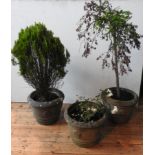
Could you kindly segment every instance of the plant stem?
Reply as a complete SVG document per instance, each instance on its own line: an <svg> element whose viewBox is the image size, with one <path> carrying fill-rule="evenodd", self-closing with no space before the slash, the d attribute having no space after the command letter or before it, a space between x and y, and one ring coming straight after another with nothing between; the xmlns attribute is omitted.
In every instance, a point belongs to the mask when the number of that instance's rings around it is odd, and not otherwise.
<svg viewBox="0 0 155 155"><path fill-rule="evenodd" d="M115 69L116 81L116 85L117 97L120 98L120 93L119 80L118 66L118 57L117 46L116 39L114 36L114 48L115 62Z"/></svg>

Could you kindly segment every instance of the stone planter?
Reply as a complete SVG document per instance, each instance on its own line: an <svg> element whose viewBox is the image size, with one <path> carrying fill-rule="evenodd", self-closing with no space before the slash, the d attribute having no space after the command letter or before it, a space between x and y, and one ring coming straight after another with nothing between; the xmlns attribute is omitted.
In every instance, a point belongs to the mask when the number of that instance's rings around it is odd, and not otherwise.
<svg viewBox="0 0 155 155"><path fill-rule="evenodd" d="M103 92L101 96L102 96L103 101L110 105L111 109L111 111L109 117L114 123L127 123L130 119L135 108L136 103L137 105L138 97L135 92L132 91L128 89L124 88L120 88L121 93L123 96L123 94L127 96L126 98L128 99L121 99L121 100L111 96L112 97L108 97L104 92L108 90L107 89ZM117 93L116 92L116 87L111 87L113 88L107 88L112 91L113 94Z"/></svg>
<svg viewBox="0 0 155 155"><path fill-rule="evenodd" d="M28 96L28 100L27 98L29 104L31 105L34 116L39 124L45 125L49 125L53 124L58 120L60 115L61 109L63 103L64 95L60 90L56 89L51 89L51 93L52 93L57 96L57 98L51 101L45 102L38 102L33 99L35 95L36 91L34 91Z"/></svg>
<svg viewBox="0 0 155 155"><path fill-rule="evenodd" d="M105 113L99 120L91 122L86 123L82 122L79 122L71 118L70 114L70 110L76 107L78 103L75 103L71 105L65 110L64 116L69 128L71 136L72 139L75 144L81 147L90 147L96 144L101 140L103 136L103 131L102 133L104 122L106 121L107 117L107 112L105 112ZM94 104L96 104L95 102Z"/></svg>

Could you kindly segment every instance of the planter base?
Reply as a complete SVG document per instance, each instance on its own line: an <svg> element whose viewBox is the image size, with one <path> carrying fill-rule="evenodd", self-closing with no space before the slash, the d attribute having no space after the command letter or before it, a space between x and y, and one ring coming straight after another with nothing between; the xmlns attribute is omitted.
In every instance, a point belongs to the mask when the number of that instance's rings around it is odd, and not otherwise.
<svg viewBox="0 0 155 155"><path fill-rule="evenodd" d="M102 133L101 127L99 128L83 128L71 127L70 125L69 129L70 127L71 138L72 136L72 141L77 145L81 147L91 147L99 143L103 136Z"/></svg>
<svg viewBox="0 0 155 155"><path fill-rule="evenodd" d="M81 147L91 147L99 143L100 141L103 137L103 128L105 123L107 119L107 108L106 111L101 118L97 120L92 122L90 121L86 123L87 122L81 122L71 118L70 113L71 109L73 109L79 104L78 102L69 106L65 111L64 116L69 128L72 140L75 144ZM98 103L93 103L96 104Z"/></svg>
<svg viewBox="0 0 155 155"><path fill-rule="evenodd" d="M59 118L61 107L56 107L54 108L52 107L40 109L32 107L33 114L36 119L37 122L42 125L51 125L57 122Z"/></svg>
<svg viewBox="0 0 155 155"><path fill-rule="evenodd" d="M125 100L121 100L106 96L105 93L106 95L105 91L103 94L102 92L102 97L103 101L107 103L109 106L110 104L111 110L111 114L110 112L109 118L112 122L117 123L127 123L130 119L137 103L138 99L137 94L132 91L128 89L124 88L120 88L120 89L123 95L124 94L129 95L129 99ZM116 93L116 87L113 87L108 89L112 91L112 95L115 91ZM116 110L114 112L113 110L115 106Z"/></svg>
<svg viewBox="0 0 155 155"><path fill-rule="evenodd" d="M126 116L122 114L121 116L121 114L119 115L120 114L116 115L118 114L114 115L111 114L110 116L110 120L114 123L120 124L127 123L128 123L128 122L130 119L132 115L133 114L127 115Z"/></svg>
<svg viewBox="0 0 155 155"><path fill-rule="evenodd" d="M28 102L29 102L32 108L33 114L39 124L46 125L51 125L57 122L59 118L61 110L62 105L63 103L64 95L60 90L56 89L51 89L51 93L53 93L58 96L57 98L51 101L45 102L38 102L33 99L33 94L35 97L35 91L30 94L28 98Z"/></svg>

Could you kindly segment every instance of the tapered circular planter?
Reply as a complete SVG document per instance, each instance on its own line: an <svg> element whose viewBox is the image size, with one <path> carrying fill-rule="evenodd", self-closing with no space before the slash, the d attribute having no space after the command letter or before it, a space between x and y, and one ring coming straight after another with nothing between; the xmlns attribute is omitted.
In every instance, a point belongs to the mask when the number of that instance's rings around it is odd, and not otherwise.
<svg viewBox="0 0 155 155"><path fill-rule="evenodd" d="M56 89L52 88L54 89L51 89L51 93L56 96L56 98L50 101L46 102L39 102L35 100L34 99L36 95L36 91L34 91L29 95L27 101L28 99L28 103L31 105L33 113L33 114L39 124L45 125L49 125L54 124L58 120L60 115L61 109L63 103L64 95L60 90Z"/></svg>
<svg viewBox="0 0 155 155"><path fill-rule="evenodd" d="M128 89L124 88L120 88L121 99L117 99L116 94L116 87L111 87L113 88L109 88L105 90L104 91L101 96L104 101L105 102L110 105L111 109L110 115L109 116L110 120L114 122L115 123L127 123L130 119L137 103L138 101L138 97L136 93ZM107 96L109 95L104 92L107 92L108 89L112 92L113 95L111 96Z"/></svg>
<svg viewBox="0 0 155 155"><path fill-rule="evenodd" d="M71 110L77 107L75 106L80 103L74 103L68 107L65 111L64 116L69 128L72 140L75 144L81 147L90 147L99 143L103 136L103 127L105 120L106 122L107 116L107 112L105 112L105 113L99 120L91 122L86 123L82 122L79 122L71 118L70 113Z"/></svg>

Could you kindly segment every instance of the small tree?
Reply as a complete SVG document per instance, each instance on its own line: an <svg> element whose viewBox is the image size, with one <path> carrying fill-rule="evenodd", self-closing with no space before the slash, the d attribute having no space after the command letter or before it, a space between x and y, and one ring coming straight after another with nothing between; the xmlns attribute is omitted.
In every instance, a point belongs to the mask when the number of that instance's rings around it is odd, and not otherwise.
<svg viewBox="0 0 155 155"><path fill-rule="evenodd" d="M130 48L135 48L139 49L140 47L140 40L139 40L142 36L136 32L136 30L137 26L132 24L129 20L130 20L132 16L131 12L116 8L113 8L110 3L106 0L103 2L100 0L99 3L95 2L96 1L86 2L84 8L86 12L86 13L80 20L79 26L78 26L77 30L79 39L82 39L84 42L84 51L83 56L86 57L90 54L92 49L96 49L96 47L98 44L98 38L105 39L106 41L110 41L110 43L109 48L107 52L103 53L98 57L97 56L97 60L102 59L103 63L102 64L102 68L109 67L111 63L113 69L115 71L116 79L117 97L120 98L119 79L119 74L123 75L124 74L128 72L126 71L132 71L129 65L130 63L130 55L131 51ZM111 62L110 64L108 60L109 58Z"/></svg>
<svg viewBox="0 0 155 155"><path fill-rule="evenodd" d="M23 76L27 83L31 85L36 90L40 97L43 101L47 101L49 98L49 92L50 88L54 88L58 86L62 78L66 75L67 71L65 68L66 64L69 62L69 58L70 56L67 50L66 50L61 42L58 37L54 37L52 31L47 30L47 29L44 24L39 23L35 23L35 25L30 26L24 29L22 29L17 40L16 40L13 48L12 49L12 54L13 56L12 61L14 65L17 64L19 65L20 73Z"/></svg>

